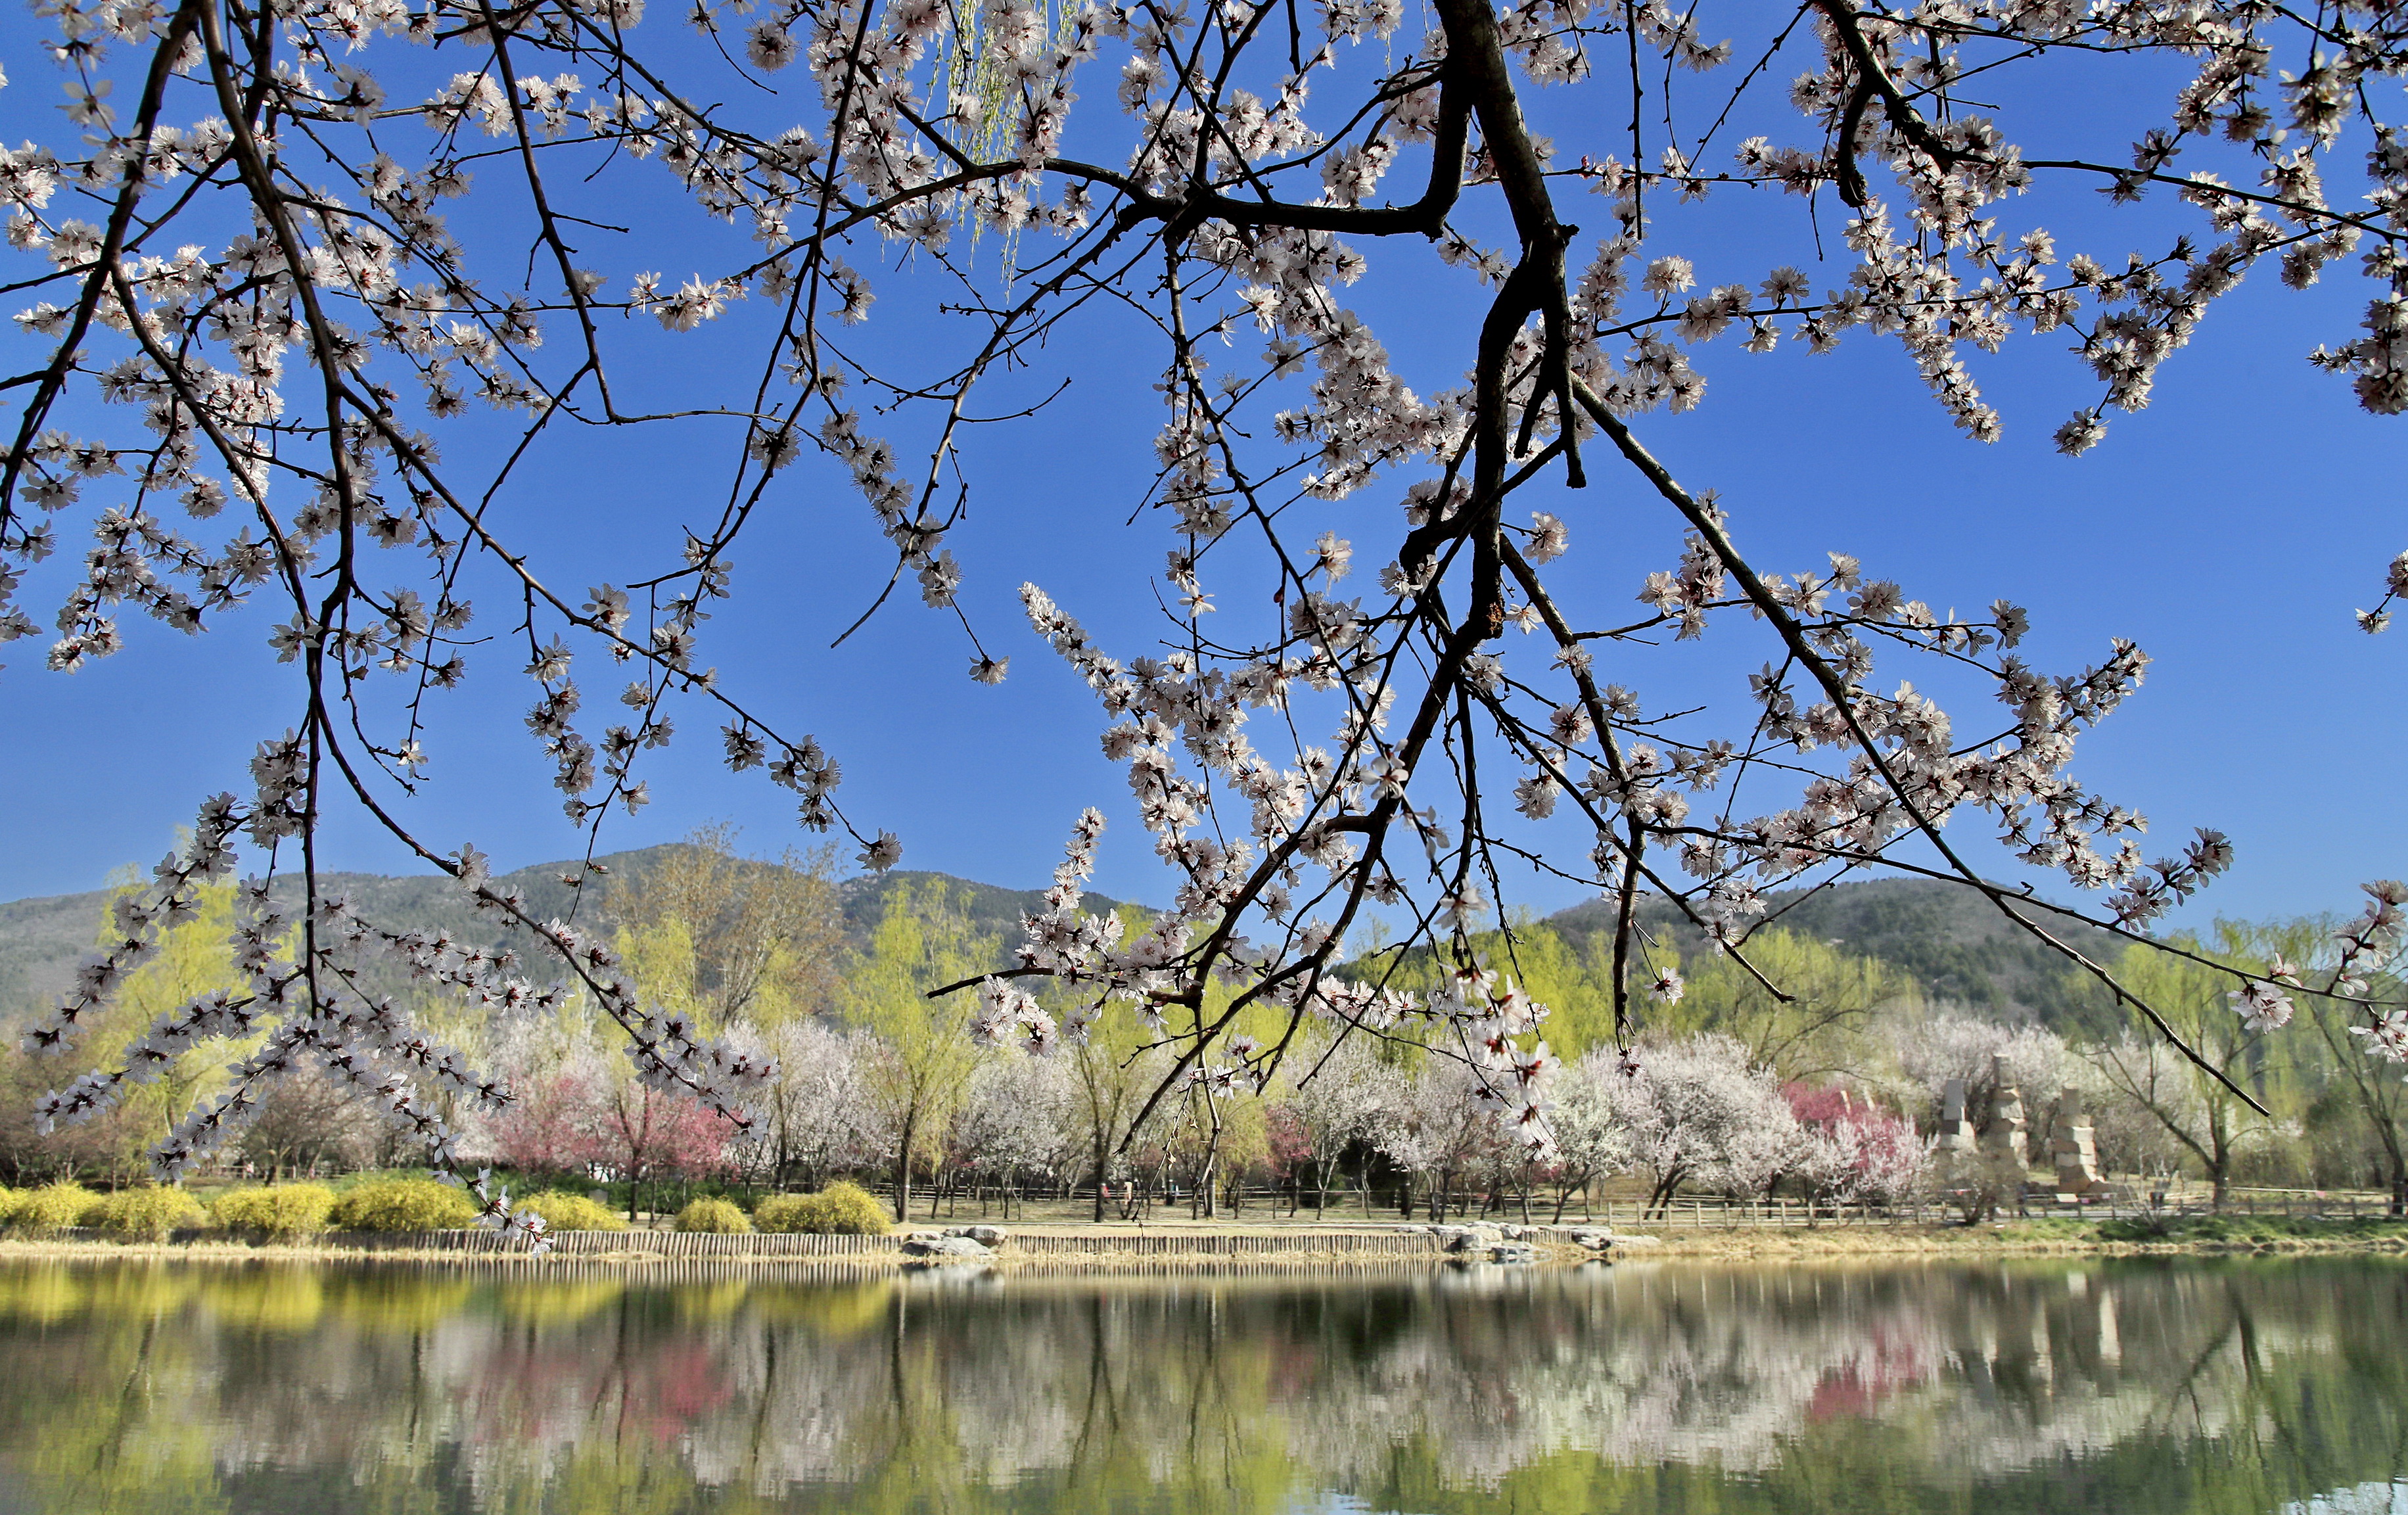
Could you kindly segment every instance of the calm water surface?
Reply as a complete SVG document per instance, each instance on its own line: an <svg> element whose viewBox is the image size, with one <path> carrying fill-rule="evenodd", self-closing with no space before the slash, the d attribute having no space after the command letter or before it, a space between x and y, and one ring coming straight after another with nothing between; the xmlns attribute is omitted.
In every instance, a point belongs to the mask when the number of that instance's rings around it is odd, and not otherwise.
<svg viewBox="0 0 2408 1515"><path fill-rule="evenodd" d="M1661 1264L1296 1280L913 1279L860 1284L740 1279L658 1287L599 1272L522 1275L330 1266L61 1264L0 1266L0 1515L266 1511L340 1515L853 1511L1610 1512L2260 1512L2264 1515L2408 1515L2408 1266L2374 1259L1761 1268Z"/></svg>

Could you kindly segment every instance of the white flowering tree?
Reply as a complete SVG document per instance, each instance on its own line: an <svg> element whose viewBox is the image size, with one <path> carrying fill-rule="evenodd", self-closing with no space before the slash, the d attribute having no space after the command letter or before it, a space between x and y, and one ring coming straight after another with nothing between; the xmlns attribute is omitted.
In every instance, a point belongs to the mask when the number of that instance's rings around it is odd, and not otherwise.
<svg viewBox="0 0 2408 1515"><path fill-rule="evenodd" d="M1470 1204L1465 1180L1484 1176L1497 1165L1502 1138L1486 1108L1490 1092L1475 1068L1461 1060L1431 1055L1409 1079L1398 1078L1392 1096L1379 1106L1371 1136L1373 1144L1404 1177L1403 1208L1410 1215L1414 1184L1421 1186L1431 1221L1443 1221L1451 1201L1459 1216Z"/></svg>
<svg viewBox="0 0 2408 1515"><path fill-rule="evenodd" d="M1742 963L1768 887L1886 865L2007 899L1956 840L1974 825L2099 903L2028 908L2028 926L2125 994L2051 924L2079 917L2133 937L2230 863L2216 833L2152 859L2134 813L2072 776L2074 743L2138 684L2147 659L2129 640L2063 674L2024 661L2020 608L1946 617L1844 550L1804 570L1751 557L1745 519L1649 451L1650 419L1703 401L1702 350L1892 340L1974 448L2004 427L1963 359L2038 336L2096 375L2095 397L2057 432L2067 452L2090 449L2246 273L2364 278L2365 322L2316 350L2341 405L2408 409L2408 144L2396 128L2408 26L2394 0L2336 0L2311 12L2248 0L1815 0L1720 15L1647 0L1321 1L743 0L650 17L642 0L41 0L67 121L0 156L19 300L0 485L0 637L56 627L49 665L68 674L119 650L128 610L198 634L241 600L272 602L292 722L259 742L249 793L217 795L35 1042L90 1067L43 1102L46 1121L88 1117L195 1044L270 1034L155 1154L168 1175L226 1140L281 1073L314 1065L366 1091L441 1165L455 1157L428 1091L491 1105L510 1093L354 982L381 955L483 1006L520 1005L564 966L624 1030L642 1076L742 1119L766 1065L639 998L610 946L495 887L475 848L445 849L411 800L466 667L504 658L530 679L525 722L580 825L647 800L646 754L699 726L881 868L900 855L888 822L843 808L838 757L713 672L711 619L771 506L857 490L900 583L960 625L973 678L1004 678L1010 634L968 618L949 534L987 490L962 441L1033 404L1005 373L1077 374L1084 347L1049 344L1073 311L1114 317L1158 349L1157 475L1131 496L1168 551L1167 585L1092 576L1022 592L1033 627L1085 679L1164 867L1170 908L1140 934L1076 908L1100 815L1081 822L1063 887L1014 968L1152 1013L1173 1063L1161 1091L1268 1075L1305 1023L1434 1026L1534 1149L1546 1143L1536 1008L1464 934L1531 866L1608 895L1616 1022L1653 978L1633 902L1657 893ZM520 465L553 436L648 429L719 491L675 554L578 589L552 564L576 528ZM86 1026L242 840L307 887L289 913L254 890L237 935L246 987L173 1009L132 1045L79 1046ZM319 837L337 814L361 814L453 878L542 967L379 924L322 882ZM1662 542L1627 613L1601 608L1555 567L1604 493L1624 540ZM1411 388L1346 287L1403 279L1461 379ZM1656 686L1659 641L1703 637L1765 666L1742 696L1686 710ZM1376 912L1456 969L1434 995L1338 968L1347 934ZM2065 246L2022 207L2106 193L2157 255ZM1700 288L1695 199L1754 221L1768 266ZM2401 890L2382 884L2325 993L2351 995L2395 936ZM1006 978L983 988L982 1025L1043 1043L1062 1029ZM1160 599L1160 638L1107 648L1080 619ZM1338 531L1354 496L1398 510L1360 550ZM710 364L653 365L657 343L709 327ZM2138 142L2096 101L2148 97L2163 111ZM2408 1014L2368 1008L2372 1048L2408 1055ZM870 320L881 287L954 334ZM1917 688L1935 679L1995 694L1956 717ZM1286 1030L1232 1050L1233 1026L1262 1005ZM2379 630L2408 580L2405 559L2363 621ZM2026 154L2015 135L2044 117L2054 156ZM619 712L587 703L606 671Z"/></svg>
<svg viewBox="0 0 2408 1515"><path fill-rule="evenodd" d="M1008 1219L1014 1190L1032 1180L1049 1187L1077 1171L1085 1151L1077 1111L1081 1093L1075 1070L1067 1059L1006 1054L986 1062L974 1070L952 1137L958 1165L1000 1189Z"/></svg>
<svg viewBox="0 0 2408 1515"><path fill-rule="evenodd" d="M1578 1189L1593 1205L1594 1188L1599 1181L1626 1170L1634 1160L1632 1132L1626 1124L1618 1086L1629 1077L1624 1057L1599 1047L1566 1065L1556 1087L1548 1126L1555 1144L1555 1180L1559 1186L1555 1219L1561 1222L1572 1193Z"/></svg>
<svg viewBox="0 0 2408 1515"><path fill-rule="evenodd" d="M1727 1036L1703 1034L1647 1049L1627 1076L1609 1087L1614 1113L1627 1135L1631 1160L1650 1175L1649 1210L1665 1208L1683 1187L1739 1197L1760 1196L1806 1152L1806 1136L1771 1070L1753 1063L1744 1045Z"/></svg>
<svg viewBox="0 0 2408 1515"><path fill-rule="evenodd" d="M794 1018L752 1033L755 1052L773 1068L762 1095L752 1103L754 1118L746 1138L752 1167L779 1185L798 1180L807 1188L820 1188L835 1174L877 1168L889 1145L878 1106L865 1083L880 1054L866 1032L838 1029L820 1018Z"/></svg>
<svg viewBox="0 0 2408 1515"><path fill-rule="evenodd" d="M1942 1110L1946 1084L1953 1079L1964 1082L1966 1117L1978 1127L1988 1124L2002 1088L2013 1086L2034 1111L2033 1120L2060 1093L2079 1066L2060 1036L2040 1025L2005 1025L1956 1009L1941 1009L1919 1018L1896 1020L1888 1028L1898 1065L1917 1104L1935 1121Z"/></svg>
<svg viewBox="0 0 2408 1515"><path fill-rule="evenodd" d="M1310 1177L1318 1214L1326 1213L1332 1181L1348 1151L1372 1145L1403 1080L1402 1070L1380 1061L1369 1039L1356 1036L1332 1036L1301 1049L1296 1064L1297 1082L1279 1098L1278 1110L1292 1125L1297 1147L1296 1157Z"/></svg>

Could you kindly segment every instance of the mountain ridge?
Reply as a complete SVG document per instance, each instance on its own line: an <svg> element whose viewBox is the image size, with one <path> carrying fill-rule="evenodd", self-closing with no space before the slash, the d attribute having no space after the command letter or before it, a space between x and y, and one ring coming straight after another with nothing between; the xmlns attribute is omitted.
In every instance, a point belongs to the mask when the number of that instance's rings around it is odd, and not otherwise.
<svg viewBox="0 0 2408 1515"><path fill-rule="evenodd" d="M72 893L0 902L0 1014L19 1015L51 1002L70 986L78 965L97 948L99 929L112 887ZM449 932L464 941L524 947L522 934L507 934L490 915L478 911L444 875L321 874L321 892L347 892L366 918L402 929ZM1019 936L1021 913L1043 909L1042 890L1015 890L927 870L898 870L837 880L839 907L850 940L865 945L888 898L897 890L941 883L975 930L1013 942ZM585 903L565 879L581 865L577 860L556 860L495 875L496 883L521 890L529 913L538 920L590 920L608 905ZM599 856L606 881L631 881L687 843L669 843ZM1088 893L1082 907L1096 913L1116 908L1121 902ZM289 897L290 879L279 879L279 897Z"/></svg>
<svg viewBox="0 0 2408 1515"><path fill-rule="evenodd" d="M1915 981L1926 997L2014 1021L2037 1020L2059 1027L2090 1023L2107 1008L2061 956L2016 926L1985 898L1961 886L1936 880L1888 878L1770 893L1764 924L1806 935L1885 962ZM94 949L109 889L0 902L0 1012L19 1014L50 1002L71 983L76 965ZM1018 937L1021 914L1043 908L1041 890L1015 890L927 870L899 870L837 881L847 935L856 947L866 943L887 900L898 889L943 884L975 929L1010 942ZM497 947L510 938L489 915L480 914L443 875L322 874L322 887L348 892L368 918ZM519 889L537 919L593 919L597 910L565 881L579 863L561 859L497 875L497 881ZM1689 961L1712 950L1699 933L1668 901L1650 895L1641 906L1642 924ZM687 843L671 843L605 855L605 890L636 879ZM1567 936L1583 936L1609 925L1602 900L1593 899L1544 917L1545 923ZM2117 956L2121 944L2102 932L2051 922L2052 931L2100 961ZM1115 908L1120 902L1090 893L1081 902L1091 912Z"/></svg>
<svg viewBox="0 0 2408 1515"><path fill-rule="evenodd" d="M2012 1021L2036 1020L2058 1028L2099 1025L2113 1010L2100 991L2062 955L2016 924L1991 900L1967 886L1941 879L1887 878L1769 893L1759 928L1784 929L1881 960L1915 980L1927 1000L1956 1005ZM1666 899L1648 895L1640 903L1641 922L1690 960L1713 950L1701 933ZM2099 962L2114 962L2125 944L2106 933L2035 907L2030 915L2056 936ZM1555 913L1545 922L1566 935L1583 935L1606 926L1604 901L1598 898Z"/></svg>

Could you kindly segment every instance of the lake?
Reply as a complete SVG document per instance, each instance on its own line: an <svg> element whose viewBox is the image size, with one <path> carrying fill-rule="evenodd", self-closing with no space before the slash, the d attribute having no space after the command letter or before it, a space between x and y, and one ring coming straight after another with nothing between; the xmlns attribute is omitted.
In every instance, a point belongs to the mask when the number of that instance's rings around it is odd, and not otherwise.
<svg viewBox="0 0 2408 1515"><path fill-rule="evenodd" d="M1269 1279L921 1276L858 1283L742 1276L667 1285L593 1268L79 1262L0 1265L0 1515L171 1511L329 1515L879 1511L1498 1512L1776 1512L2408 1515L2408 1265L2365 1259L2034 1261L1782 1267L1672 1263Z"/></svg>

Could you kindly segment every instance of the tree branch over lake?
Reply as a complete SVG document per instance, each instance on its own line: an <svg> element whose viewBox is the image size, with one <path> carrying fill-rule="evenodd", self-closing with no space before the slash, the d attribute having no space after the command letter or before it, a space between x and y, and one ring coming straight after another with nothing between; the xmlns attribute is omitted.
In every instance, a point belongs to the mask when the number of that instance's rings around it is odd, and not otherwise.
<svg viewBox="0 0 2408 1515"><path fill-rule="evenodd" d="M199 1045L243 1046L230 1077L155 1149L168 1177L229 1140L295 1069L367 1096L441 1168L462 1161L445 1111L513 1099L362 976L382 961L495 1013L579 993L623 1032L643 1082L746 1123L775 1070L684 1009L647 1003L615 944L496 885L474 846L445 849L421 790L472 661L524 673L529 731L591 858L607 817L648 803L655 751L714 725L728 765L791 791L800 824L891 868L910 822L847 808L839 753L781 719L799 703L713 663L738 570L782 582L800 571L765 524L839 495L884 561L844 612L893 616L897 584L958 628L971 678L1002 682L1019 629L978 623L953 545L974 507L1034 540L1069 540L968 438L1012 429L1143 342L1163 418L1128 443L1153 478L1108 505L1161 534L1165 574L1072 569L1020 592L1027 622L1092 692L1171 904L1142 922L1081 909L1105 814L1087 809L1016 966L936 1013L1042 1051L1133 1011L1162 1070L1122 1132L1175 1096L1207 1113L1328 1032L1412 1036L1467 1065L1480 1103L1534 1154L1548 1150L1550 1054L1509 933L1486 953L1473 936L1534 871L1606 895L1614 1036L1683 992L1637 901L1656 895L1779 1006L1782 951L1750 952L1770 890L1888 868L1955 879L2064 956L2245 1106L2253 1096L2073 927L2137 942L2233 862L2215 830L2152 856L2141 816L2076 779L2075 744L2139 687L2149 658L2131 639L2064 673L2028 663L2018 606L1944 615L1840 544L1802 571L1750 555L1752 511L1664 465L1644 434L1706 398L1705 352L1893 338L1972 459L2008 425L1967 362L2011 342L2071 347L2096 396L2055 433L2067 454L2093 449L2248 271L2364 279L2365 320L2315 351L2340 406L2408 410L2408 147L2397 117L2408 22L2391 0L2343 0L2312 15L2253 3L1813 5L1714 18L1646 3L1326 0L1311 18L1269 1L774 0L648 16L643 0L186 0L168 6L46 4L67 122L0 156L22 310L0 504L0 640L57 625L49 667L71 674L123 649L126 607L195 635L244 601L269 601L285 709L253 754L250 793L214 795L33 1044L97 1066L44 1096L44 1121L86 1120ZM2308 993L2341 1005L2370 1052L2408 1059L2408 1011L2374 993L2408 890L2385 881L2325 960L2191 961L2256 1035ZM170 1008L135 1040L82 1045L133 973L242 845L300 896L243 888L232 936L245 988ZM376 922L325 879L326 828L366 822L447 875L521 947L498 954ZM681 547L658 562L608 540L540 479L551 450L630 433L680 462ZM717 914L697 990L730 1016L761 992L828 999L759 890ZM1443 388L1417 392L1347 291L1409 305L1450 366ZM2074 250L2023 211L2096 191L2154 254ZM1678 207L1702 199L1799 259L1700 290L1729 249ZM1727 701L1686 704L1668 644L1703 639L1762 669ZM1976 826L2090 903L2049 905L1981 875L1956 839ZM2079 69L2148 97L2175 76L2171 112L2130 143L2123 105ZM1842 470L1894 422L1868 403L1862 428L1798 467ZM1024 458L1067 495L1114 490L1108 466ZM2404 554L2361 623L2379 631L2408 579ZM1106 647L1130 613L1155 617L1153 638ZM594 678L621 682L616 717L588 707ZM2045 127L2053 157L2026 159L2013 134ZM596 550L624 568L577 591ZM529 1224L485 1191L488 1221Z"/></svg>

